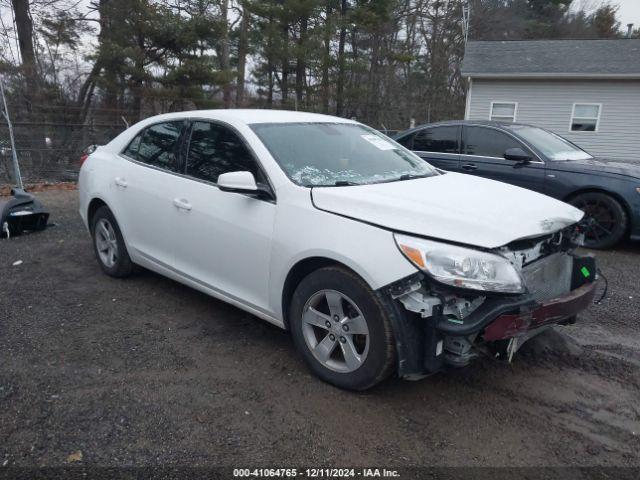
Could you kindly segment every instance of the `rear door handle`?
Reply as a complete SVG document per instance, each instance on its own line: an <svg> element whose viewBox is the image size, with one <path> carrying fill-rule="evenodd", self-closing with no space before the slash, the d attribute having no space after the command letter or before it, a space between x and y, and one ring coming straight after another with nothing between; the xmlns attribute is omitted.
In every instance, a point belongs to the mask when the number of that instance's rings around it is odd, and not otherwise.
<svg viewBox="0 0 640 480"><path fill-rule="evenodd" d="M177 198L173 200L173 205L179 209L189 211L192 209L192 205L188 202L188 200Z"/></svg>
<svg viewBox="0 0 640 480"><path fill-rule="evenodd" d="M478 169L477 165L473 164L466 164L461 167L464 170L471 171L476 170Z"/></svg>
<svg viewBox="0 0 640 480"><path fill-rule="evenodd" d="M129 185L128 184L125 179L124 179L120 177L116 177L114 180L116 186L123 188L125 188Z"/></svg>

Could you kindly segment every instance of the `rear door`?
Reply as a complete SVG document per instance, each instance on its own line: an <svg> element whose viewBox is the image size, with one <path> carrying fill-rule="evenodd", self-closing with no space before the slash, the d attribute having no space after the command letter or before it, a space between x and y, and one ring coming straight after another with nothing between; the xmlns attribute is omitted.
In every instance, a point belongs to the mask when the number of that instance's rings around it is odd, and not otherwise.
<svg viewBox="0 0 640 480"><path fill-rule="evenodd" d="M477 126L464 126L462 132L462 149L460 157L460 172L475 175L500 181L544 193L545 164L526 146L515 137L503 131L493 127ZM504 152L510 148L520 148L531 155L532 159L529 163L511 161L504 158Z"/></svg>
<svg viewBox="0 0 640 480"><path fill-rule="evenodd" d="M460 126L454 125L446 126L428 127L411 134L408 138L403 138L398 141L419 156L435 167L450 171L459 171L460 131Z"/></svg>
<svg viewBox="0 0 640 480"><path fill-rule="evenodd" d="M147 260L163 266L173 265L175 244L179 240L176 230L171 224L170 217L175 209L174 203L177 174L182 174L184 165L180 149L185 122L179 120L151 125L140 133L121 154L128 162L122 162L122 169L113 179L117 208L116 218L122 226L129 246L134 250L133 254L141 256Z"/></svg>

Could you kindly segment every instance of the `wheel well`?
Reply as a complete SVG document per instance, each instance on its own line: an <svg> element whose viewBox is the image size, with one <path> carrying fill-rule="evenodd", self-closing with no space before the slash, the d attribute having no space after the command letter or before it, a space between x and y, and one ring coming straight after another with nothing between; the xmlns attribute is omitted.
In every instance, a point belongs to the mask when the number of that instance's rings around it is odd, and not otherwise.
<svg viewBox="0 0 640 480"><path fill-rule="evenodd" d="M105 206L107 206L105 202L98 198L94 198L90 203L88 207L88 211L87 220L90 230L92 223L94 214L100 207Z"/></svg>
<svg viewBox="0 0 640 480"><path fill-rule="evenodd" d="M627 228L627 233L630 228L632 215L631 214L631 210L629 206L624 199L619 195L613 192L602 189L596 188L587 188L573 192L565 197L563 200L568 203L574 198L579 195L587 193L598 193L610 196L620 203L626 214L629 220Z"/></svg>
<svg viewBox="0 0 640 480"><path fill-rule="evenodd" d="M338 261L324 257L311 257L300 261L293 266L289 272L284 283L282 295L282 306L283 318L285 326L288 330L288 313L292 295L300 282L308 275L314 271L329 266L340 266L351 271L352 269Z"/></svg>

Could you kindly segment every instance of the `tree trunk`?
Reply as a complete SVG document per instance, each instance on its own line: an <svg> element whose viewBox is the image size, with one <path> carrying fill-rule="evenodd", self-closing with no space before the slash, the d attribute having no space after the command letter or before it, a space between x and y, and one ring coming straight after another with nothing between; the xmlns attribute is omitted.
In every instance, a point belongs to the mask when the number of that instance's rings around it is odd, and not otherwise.
<svg viewBox="0 0 640 480"><path fill-rule="evenodd" d="M37 76L36 61L33 40L33 24L30 13L28 0L12 0L12 4L14 11L19 46L22 62L23 70L28 84L29 90L28 94L33 95L38 87Z"/></svg>
<svg viewBox="0 0 640 480"><path fill-rule="evenodd" d="M273 108L274 92L274 72L275 68L274 63L274 46L275 40L273 35L270 32L266 39L267 43L265 50L267 57L267 75L268 83L267 104L269 108ZM274 21L273 16L270 15L268 19L270 24Z"/></svg>
<svg viewBox="0 0 640 480"><path fill-rule="evenodd" d="M36 63L36 59L33 41L33 25L28 0L12 0L21 59L21 64L26 83L23 93L26 103L29 121L35 124L30 133L33 151L31 153L33 159L38 158L42 161L48 160L46 156L46 144L44 127L42 126L43 116L43 106L33 106L39 103L39 96L40 85Z"/></svg>
<svg viewBox="0 0 640 480"><path fill-rule="evenodd" d="M244 2L242 5L242 18L240 27L238 49L238 63L236 81L236 107L242 107L244 102L245 79L246 59L248 47L248 31L250 20L250 14Z"/></svg>
<svg viewBox="0 0 640 480"><path fill-rule="evenodd" d="M345 54L346 30L347 0L341 0L340 17L340 28L338 50L338 75L336 87L336 115L341 117L344 113L344 89L346 69Z"/></svg>
<svg viewBox="0 0 640 480"><path fill-rule="evenodd" d="M221 15L223 23L221 44L221 57L220 62L221 70L227 74L230 72L230 60L229 29L228 18L229 0L222 0L220 5L221 11ZM223 103L225 108L231 108L231 84L228 79L225 79L223 86Z"/></svg>
<svg viewBox="0 0 640 480"><path fill-rule="evenodd" d="M331 31L331 24L332 8L329 3L326 8L326 18L324 32L324 53L322 67L322 111L325 113L329 113L329 102L330 92L329 83L330 53Z"/></svg>
<svg viewBox="0 0 640 480"><path fill-rule="evenodd" d="M273 63L270 56L269 58L268 63L268 90L267 103L270 109L273 107L274 87L274 70Z"/></svg>
<svg viewBox="0 0 640 480"><path fill-rule="evenodd" d="M368 84L368 91L369 99L364 110L366 122L371 122L378 126L379 104L379 76L380 74L379 69L381 38L377 32L372 35L372 43L370 64Z"/></svg>
<svg viewBox="0 0 640 480"><path fill-rule="evenodd" d="M143 34L139 34L136 40L138 49L140 50L140 54L136 56L136 59L134 65L134 70L131 75L131 87L133 99L134 122L139 121L142 117L142 104L144 81L145 76L144 63L142 54L145 48L145 37Z"/></svg>
<svg viewBox="0 0 640 480"><path fill-rule="evenodd" d="M22 70L26 81L26 88L24 91L24 97L26 100L26 108L29 114L30 121L35 122L37 121L33 113L33 104L37 103L39 88L38 74L33 39L33 25L28 0L12 0L12 6L13 6L20 53Z"/></svg>
<svg viewBox="0 0 640 480"><path fill-rule="evenodd" d="M112 113L117 113L118 97L117 72L114 68L113 62L110 57L113 55L109 52L109 46L114 42L115 34L112 27L117 20L116 17L117 4L113 4L112 0L99 0L98 9L100 17L100 28L98 52L98 62L102 65L104 85L104 106L109 109Z"/></svg>
<svg viewBox="0 0 640 480"><path fill-rule="evenodd" d="M305 79L306 67L305 59L306 51L305 53L308 22L308 17L304 16L300 20L300 34L298 39L298 43L296 67L296 91L297 105L301 107L303 100L303 95Z"/></svg>
<svg viewBox="0 0 640 480"><path fill-rule="evenodd" d="M288 99L288 77L289 69L288 38L289 24L284 24L282 32L282 53L282 77L281 81L282 105L286 106Z"/></svg>
<svg viewBox="0 0 640 480"><path fill-rule="evenodd" d="M91 71L83 83L76 98L77 116L75 123L84 123L90 106L95 86L95 82L101 71L101 64L99 58L95 63Z"/></svg>

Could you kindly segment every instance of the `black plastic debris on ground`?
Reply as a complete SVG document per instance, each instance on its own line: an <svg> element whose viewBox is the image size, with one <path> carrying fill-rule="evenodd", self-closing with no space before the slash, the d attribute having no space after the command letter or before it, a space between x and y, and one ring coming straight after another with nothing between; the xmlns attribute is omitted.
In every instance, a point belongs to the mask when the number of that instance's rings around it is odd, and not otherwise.
<svg viewBox="0 0 640 480"><path fill-rule="evenodd" d="M35 197L21 189L16 188L11 191L12 196L4 200L0 200L0 238L6 238L20 234L26 231L37 231L45 229L47 225L49 214Z"/></svg>

